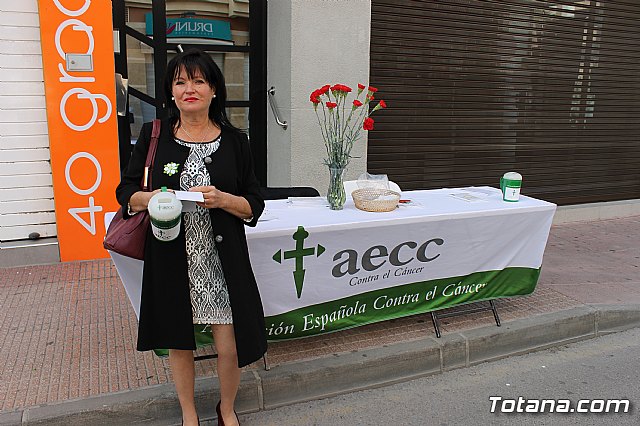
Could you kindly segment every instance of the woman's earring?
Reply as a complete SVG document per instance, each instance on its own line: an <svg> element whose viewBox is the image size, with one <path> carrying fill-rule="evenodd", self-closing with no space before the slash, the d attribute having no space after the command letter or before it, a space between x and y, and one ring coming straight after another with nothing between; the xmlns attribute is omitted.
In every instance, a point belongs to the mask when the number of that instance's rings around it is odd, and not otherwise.
<svg viewBox="0 0 640 426"><path fill-rule="evenodd" d="M174 101L175 99L174 95L173 97L172 95L171 100Z"/></svg>
<svg viewBox="0 0 640 426"><path fill-rule="evenodd" d="M215 92L213 95L213 98L217 97L216 96Z"/></svg>

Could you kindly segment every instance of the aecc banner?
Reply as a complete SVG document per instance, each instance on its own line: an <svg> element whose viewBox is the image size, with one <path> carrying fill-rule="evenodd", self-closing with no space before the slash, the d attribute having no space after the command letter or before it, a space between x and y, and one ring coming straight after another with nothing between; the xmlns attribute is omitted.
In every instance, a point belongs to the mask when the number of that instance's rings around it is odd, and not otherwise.
<svg viewBox="0 0 640 426"><path fill-rule="evenodd" d="M288 235L264 237L257 232L249 233L250 256L264 305L268 338L274 340L304 337L398 317L422 313L475 301L529 294L535 289L553 214L553 209L499 215L481 215L420 222L390 224L338 231L330 226L306 229L300 225Z"/></svg>

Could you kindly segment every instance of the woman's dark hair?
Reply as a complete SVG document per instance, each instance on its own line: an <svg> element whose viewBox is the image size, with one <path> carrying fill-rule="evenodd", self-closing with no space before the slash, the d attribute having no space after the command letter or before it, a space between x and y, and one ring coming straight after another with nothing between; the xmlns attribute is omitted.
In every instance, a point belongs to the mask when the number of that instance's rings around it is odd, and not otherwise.
<svg viewBox="0 0 640 426"><path fill-rule="evenodd" d="M168 115L172 128L176 128L180 121L180 112L172 98L172 85L175 78L179 76L181 70L183 67L191 80L196 74L199 71L210 86L215 89L216 96L210 104L208 116L214 123L232 130L239 131L236 127L232 125L227 116L225 111L227 95L224 77L220 69L210 56L206 53L196 48L192 48L177 55L169 61L165 75L165 80L164 85L167 104Z"/></svg>

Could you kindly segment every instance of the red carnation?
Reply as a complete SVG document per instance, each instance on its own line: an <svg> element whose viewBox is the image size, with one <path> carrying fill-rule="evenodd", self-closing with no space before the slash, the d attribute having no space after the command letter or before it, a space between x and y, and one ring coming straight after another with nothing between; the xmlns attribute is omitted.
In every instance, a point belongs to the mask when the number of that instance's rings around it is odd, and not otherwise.
<svg viewBox="0 0 640 426"><path fill-rule="evenodd" d="M374 121L372 118L368 117L364 119L363 125L363 129L369 131L369 130L373 130L374 126Z"/></svg>
<svg viewBox="0 0 640 426"><path fill-rule="evenodd" d="M319 95L320 95L318 90L316 90L312 92L310 96L310 101L315 104L319 104L320 102Z"/></svg>
<svg viewBox="0 0 640 426"><path fill-rule="evenodd" d="M365 85L358 83L358 89L361 91L365 89Z"/></svg>
<svg viewBox="0 0 640 426"><path fill-rule="evenodd" d="M373 93L374 93L378 91L378 89L372 86L369 86L368 90Z"/></svg>
<svg viewBox="0 0 640 426"><path fill-rule="evenodd" d="M337 103L331 102L326 102L326 104L327 108L332 109L336 107L337 107Z"/></svg>
<svg viewBox="0 0 640 426"><path fill-rule="evenodd" d="M386 108L387 106L384 100L380 100L379 104L381 108Z"/></svg>
<svg viewBox="0 0 640 426"><path fill-rule="evenodd" d="M356 108L361 106L363 105L362 102L356 99L356 100L353 101L353 104Z"/></svg>
<svg viewBox="0 0 640 426"><path fill-rule="evenodd" d="M331 90L335 92L336 91L344 92L345 94L351 92L352 90L351 88L345 85L341 84L335 84L335 85L331 87Z"/></svg>
<svg viewBox="0 0 640 426"><path fill-rule="evenodd" d="M319 94L322 95L326 93L327 93L331 86L329 85L325 85L319 89L318 90Z"/></svg>

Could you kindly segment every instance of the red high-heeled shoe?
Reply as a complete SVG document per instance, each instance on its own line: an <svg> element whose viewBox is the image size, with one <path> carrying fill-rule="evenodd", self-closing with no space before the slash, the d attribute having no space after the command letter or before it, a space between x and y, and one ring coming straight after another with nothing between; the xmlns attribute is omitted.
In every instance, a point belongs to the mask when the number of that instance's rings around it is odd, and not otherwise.
<svg viewBox="0 0 640 426"><path fill-rule="evenodd" d="M218 426L225 426L225 424L222 417L220 407L221 402L220 400L217 404L216 409L218 420ZM236 417L238 424L239 425L240 425L239 418L237 415L236 411L234 409L234 413Z"/></svg>

